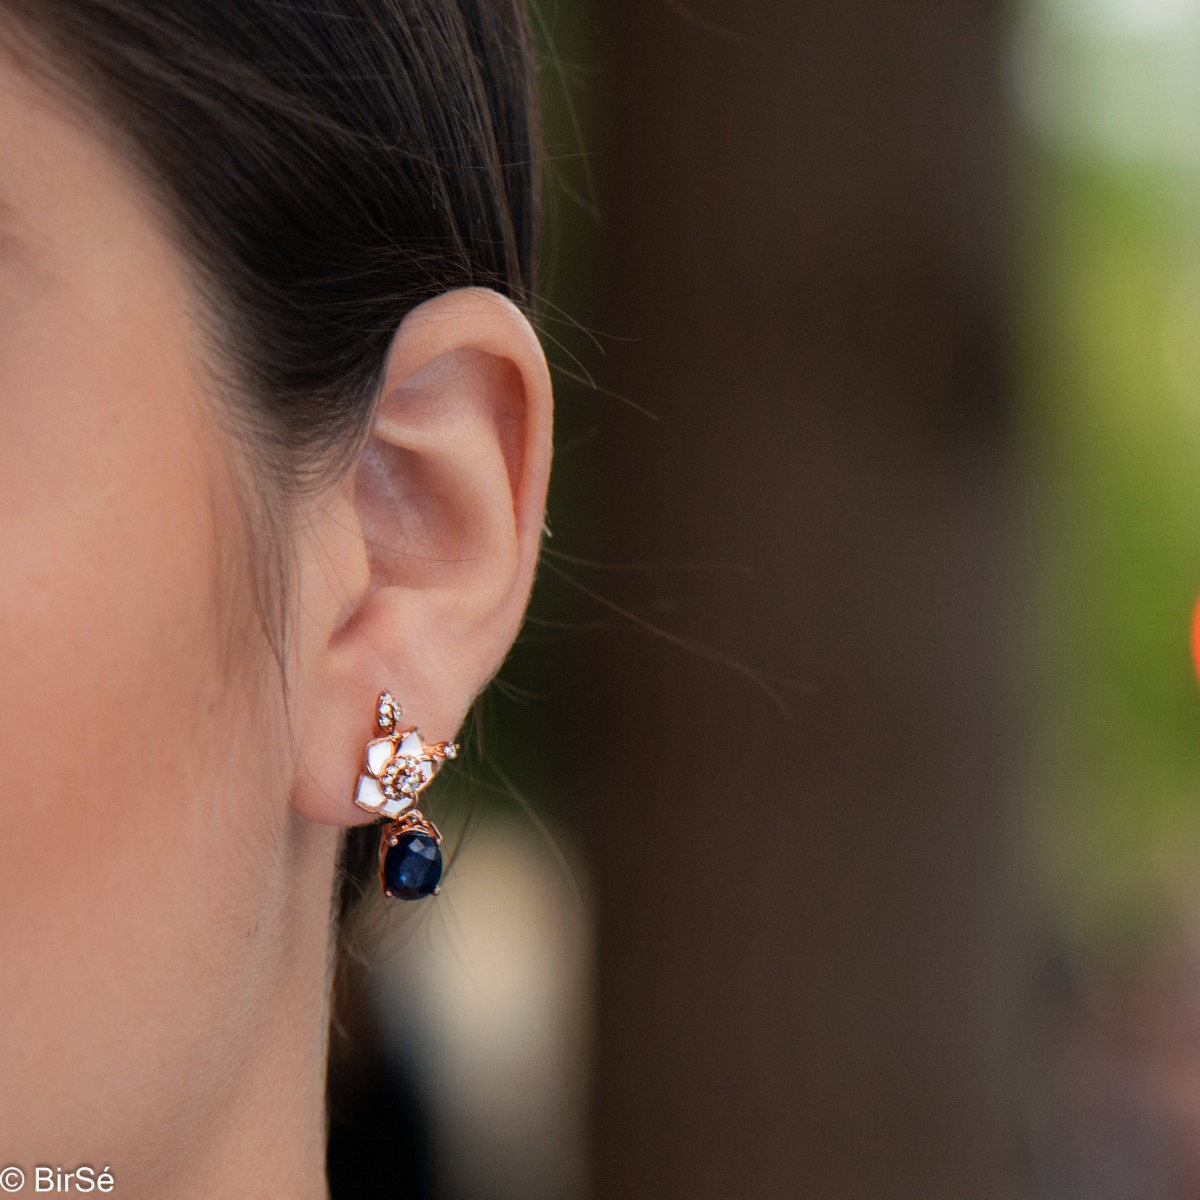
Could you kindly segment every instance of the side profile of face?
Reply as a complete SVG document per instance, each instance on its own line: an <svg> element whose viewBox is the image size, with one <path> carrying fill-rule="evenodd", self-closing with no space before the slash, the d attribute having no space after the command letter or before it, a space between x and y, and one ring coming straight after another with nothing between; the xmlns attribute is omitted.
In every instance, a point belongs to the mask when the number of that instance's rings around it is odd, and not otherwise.
<svg viewBox="0 0 1200 1200"><path fill-rule="evenodd" d="M517 310L491 293L447 294L407 317L394 339L375 431L358 469L309 503L296 521L296 590L286 692L254 612L251 547L242 518L247 463L217 417L186 264L136 177L89 121L10 58L0 57L0 901L0 1154L10 1161L109 1164L125 1195L253 1194L213 1189L218 1154L230 1163L300 1129L312 1152L292 1162L299 1182L324 1153L319 1096L323 1065L330 902L340 827L368 818L350 802L375 695L391 687L428 738L451 737L466 707L503 656L519 624L536 557L548 465L549 389L540 350ZM307 1194L276 1177L274 1195Z"/></svg>

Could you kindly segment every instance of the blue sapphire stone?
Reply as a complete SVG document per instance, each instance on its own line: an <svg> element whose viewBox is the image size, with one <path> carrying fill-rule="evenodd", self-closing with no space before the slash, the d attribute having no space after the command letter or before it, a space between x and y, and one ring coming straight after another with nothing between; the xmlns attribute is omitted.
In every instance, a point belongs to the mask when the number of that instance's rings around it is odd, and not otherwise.
<svg viewBox="0 0 1200 1200"><path fill-rule="evenodd" d="M419 832L410 832L402 835L396 845L389 846L384 857L383 872L385 889L391 897L408 900L416 900L432 894L438 888L443 868L441 851L437 841L430 835Z"/></svg>

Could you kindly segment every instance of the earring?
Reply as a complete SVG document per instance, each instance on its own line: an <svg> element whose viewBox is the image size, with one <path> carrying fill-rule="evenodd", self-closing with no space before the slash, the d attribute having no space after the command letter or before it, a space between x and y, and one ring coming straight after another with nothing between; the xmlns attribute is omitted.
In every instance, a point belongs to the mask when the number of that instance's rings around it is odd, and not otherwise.
<svg viewBox="0 0 1200 1200"><path fill-rule="evenodd" d="M356 783L354 801L360 808L392 820L382 831L379 866L381 885L386 897L411 900L438 893L443 866L440 845L443 835L415 806L417 796L447 760L457 757L459 747L453 742L424 743L416 727L400 728L403 712L389 691L379 695L375 714L376 736L366 743L365 770Z"/></svg>

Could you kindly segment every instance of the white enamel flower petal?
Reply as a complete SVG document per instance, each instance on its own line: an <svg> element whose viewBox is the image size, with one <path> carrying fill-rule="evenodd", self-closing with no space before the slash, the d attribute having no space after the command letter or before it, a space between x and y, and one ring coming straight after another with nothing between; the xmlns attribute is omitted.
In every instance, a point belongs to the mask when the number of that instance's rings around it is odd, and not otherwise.
<svg viewBox="0 0 1200 1200"><path fill-rule="evenodd" d="M380 776L394 752L394 742L388 738L380 738L368 743L366 749L366 763L368 772L376 777Z"/></svg>
<svg viewBox="0 0 1200 1200"><path fill-rule="evenodd" d="M413 798L405 796L398 796L393 799L387 799L380 810L383 816L391 818L396 817L413 803Z"/></svg>
<svg viewBox="0 0 1200 1200"><path fill-rule="evenodd" d="M418 731L414 729L406 734L399 744L397 754L416 758L422 754L422 745Z"/></svg>
<svg viewBox="0 0 1200 1200"><path fill-rule="evenodd" d="M369 811L377 812L384 803L385 797L378 781L371 776L364 774L359 779L354 800L356 805Z"/></svg>
<svg viewBox="0 0 1200 1200"><path fill-rule="evenodd" d="M422 787L432 778L436 771L438 765L433 761L425 759L416 764L417 770L422 774Z"/></svg>

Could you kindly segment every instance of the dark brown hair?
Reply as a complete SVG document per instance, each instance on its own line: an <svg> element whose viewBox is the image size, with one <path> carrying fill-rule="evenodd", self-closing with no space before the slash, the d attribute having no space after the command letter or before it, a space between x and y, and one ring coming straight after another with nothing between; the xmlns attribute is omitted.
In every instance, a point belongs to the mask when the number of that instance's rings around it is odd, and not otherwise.
<svg viewBox="0 0 1200 1200"><path fill-rule="evenodd" d="M223 321L223 351L235 367L245 395L268 419L261 429L287 472L309 470L359 433L392 334L404 313L424 299L457 286L490 285L525 306L532 292L538 218L534 75L523 3L519 0L3 0L3 4L55 51L70 73L66 82L98 107L161 201Z"/></svg>
<svg viewBox="0 0 1200 1200"><path fill-rule="evenodd" d="M255 465L256 595L260 623L282 668L287 620L287 506L290 499L349 467L365 439L391 336L406 313L426 298L460 286L492 286L528 311L532 303L538 237L540 140L533 55L523 0L0 0L10 20L0 34L91 112L140 173L193 268L228 410ZM367 840L353 837L351 861Z"/></svg>

